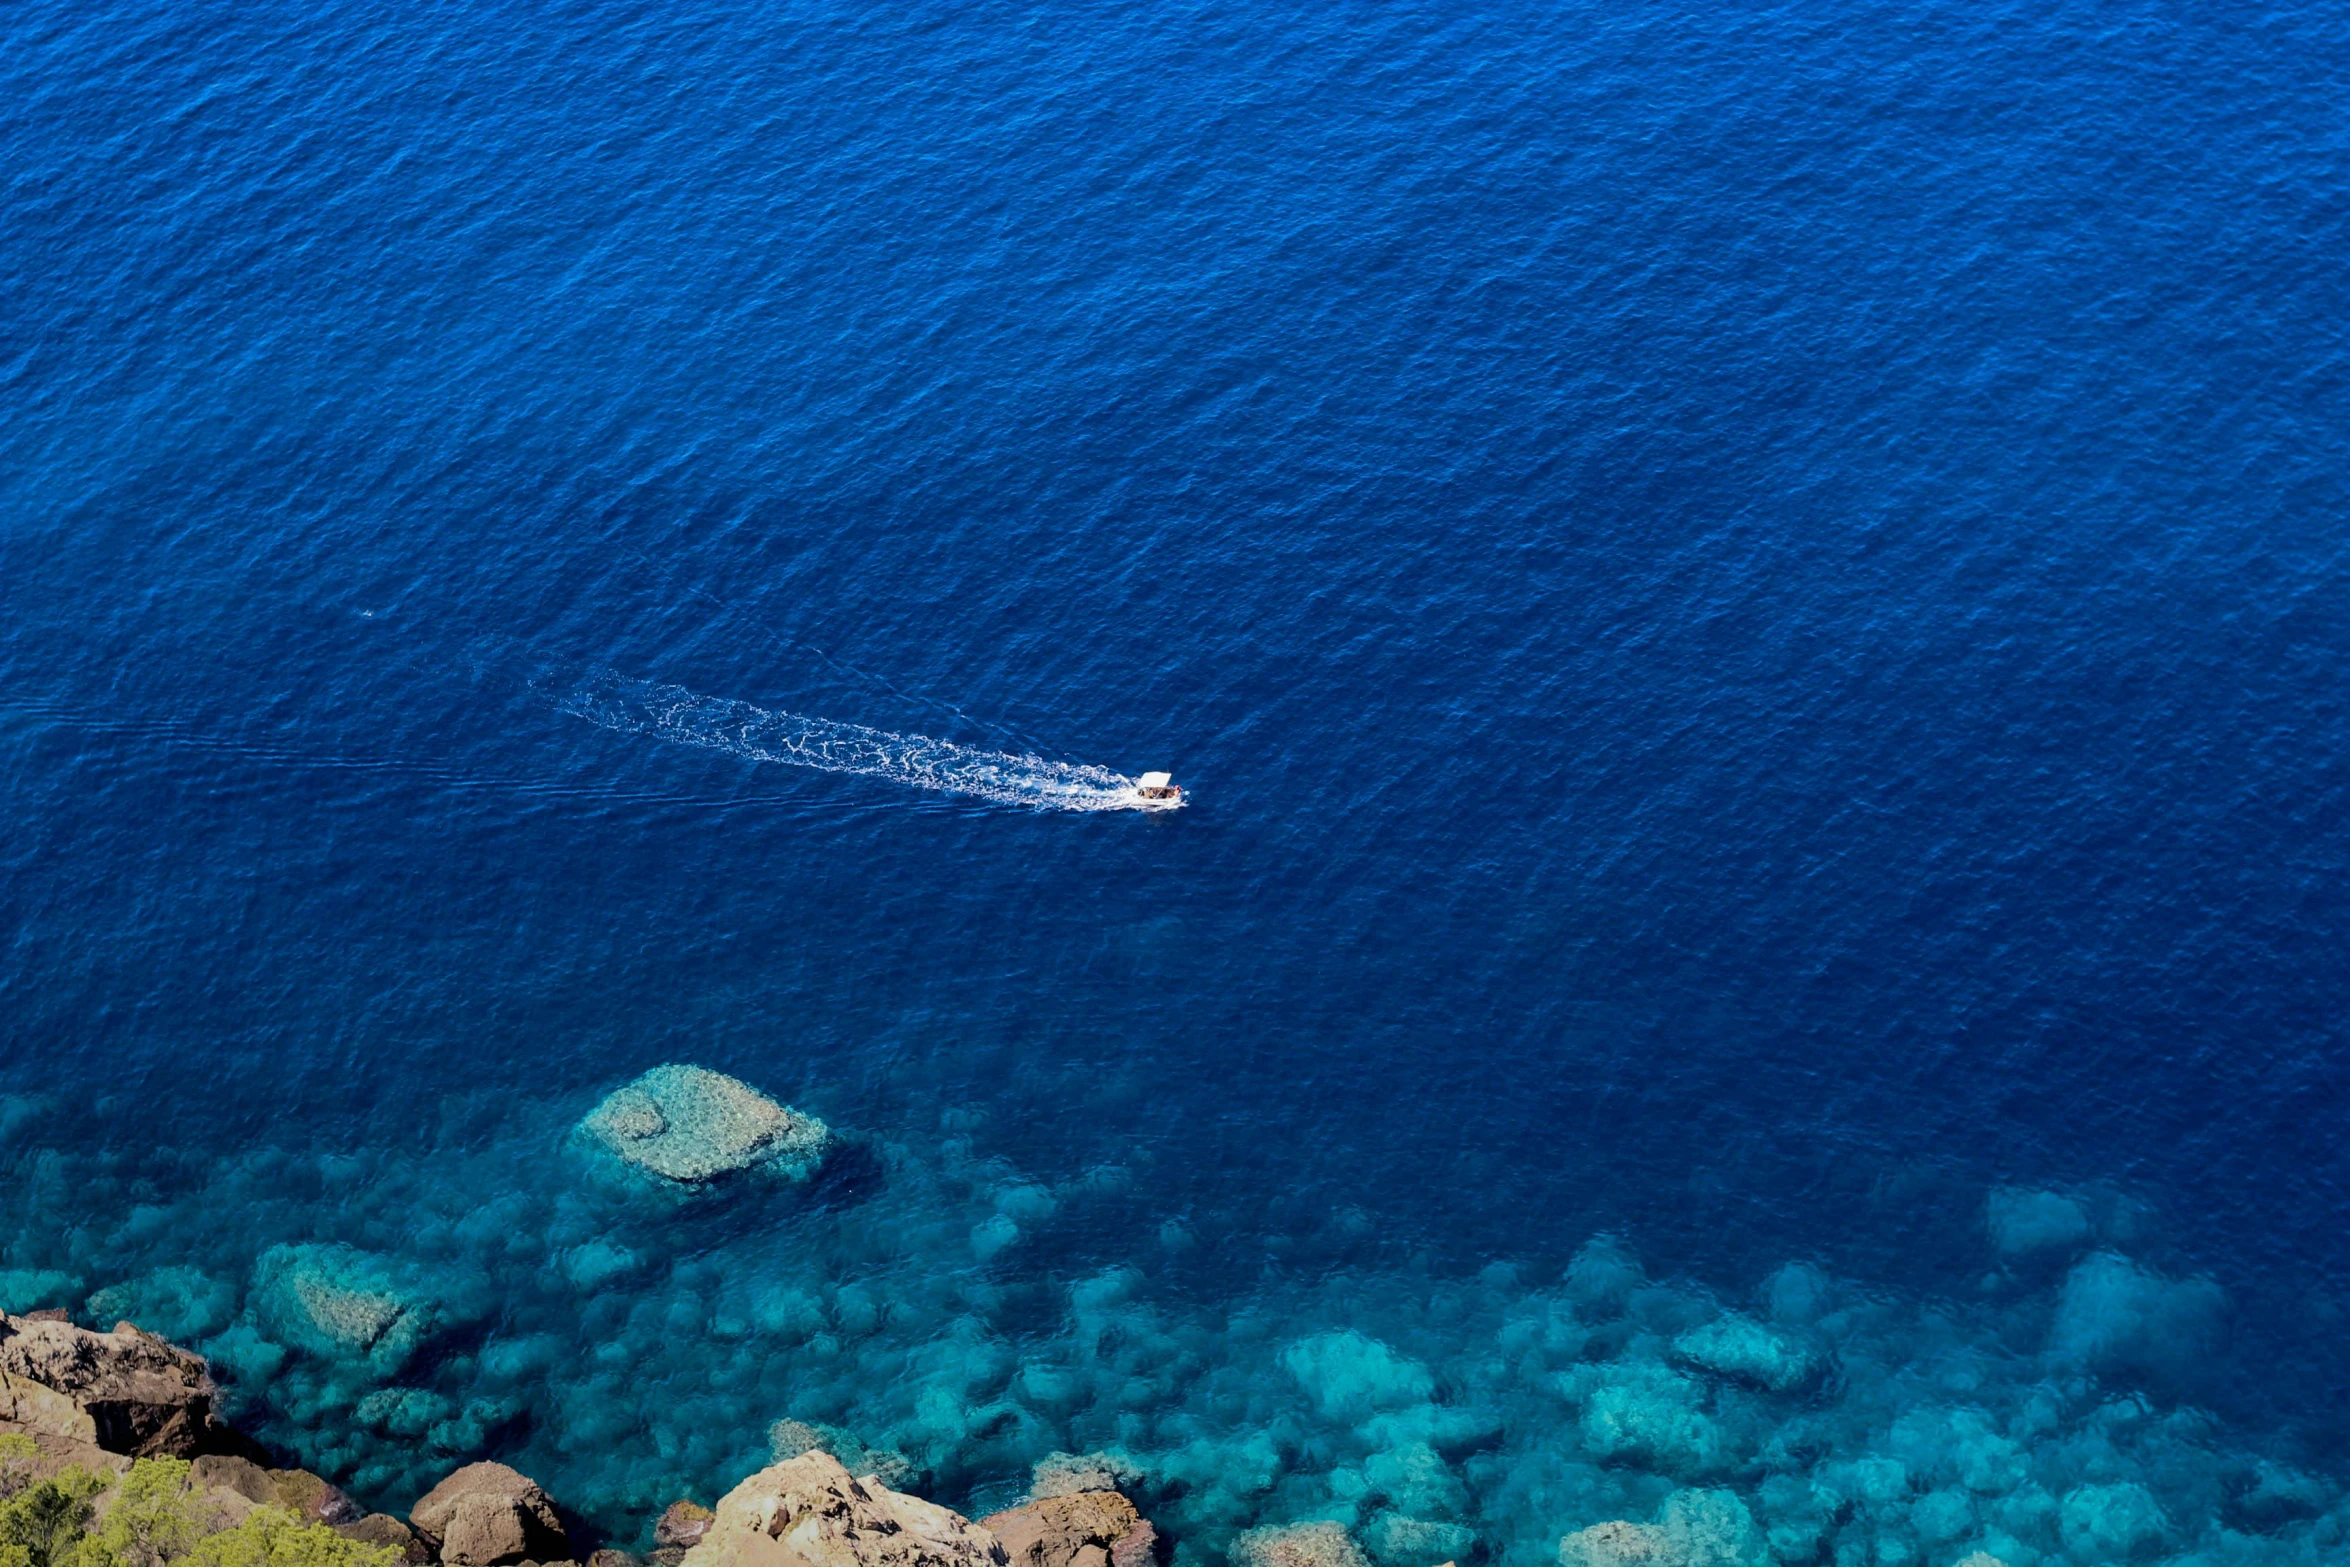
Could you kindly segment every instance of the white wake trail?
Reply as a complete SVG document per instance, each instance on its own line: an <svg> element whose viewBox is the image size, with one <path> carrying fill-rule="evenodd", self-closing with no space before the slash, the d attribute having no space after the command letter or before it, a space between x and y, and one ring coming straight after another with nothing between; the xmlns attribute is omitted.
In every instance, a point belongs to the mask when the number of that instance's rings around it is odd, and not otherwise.
<svg viewBox="0 0 2350 1567"><path fill-rule="evenodd" d="M918 788L969 795L1004 804L1051 810L1099 811L1141 808L1134 780L1109 769L979 749L925 736L907 735L802 715L764 710L743 701L701 695L679 686L607 676L577 690L560 703L561 710L609 729L723 752L748 759L886 779Z"/></svg>

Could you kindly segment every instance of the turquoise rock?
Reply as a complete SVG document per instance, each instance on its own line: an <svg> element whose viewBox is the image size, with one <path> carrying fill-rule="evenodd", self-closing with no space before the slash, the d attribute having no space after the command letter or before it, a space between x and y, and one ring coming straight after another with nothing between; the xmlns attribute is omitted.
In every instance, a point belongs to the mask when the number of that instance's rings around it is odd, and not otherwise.
<svg viewBox="0 0 2350 1567"><path fill-rule="evenodd" d="M1461 1524L1425 1520L1394 1512L1381 1512L1361 1530L1361 1541L1373 1559L1387 1567L1428 1567L1431 1563L1456 1562L1469 1555L1478 1538L1473 1530Z"/></svg>
<svg viewBox="0 0 2350 1567"><path fill-rule="evenodd" d="M67 1306L79 1290L80 1281L55 1270L0 1269L0 1311L19 1313Z"/></svg>
<svg viewBox="0 0 2350 1567"><path fill-rule="evenodd" d="M2133 1482L2081 1486L2064 1495L2059 1514L2059 1531L2068 1553L2089 1562L2125 1561L2158 1553L2169 1531L2168 1520L2147 1487Z"/></svg>
<svg viewBox="0 0 2350 1567"><path fill-rule="evenodd" d="M324 1358L361 1366L381 1378L395 1377L444 1324L441 1306L425 1290L415 1266L339 1244L274 1247L255 1266L253 1297L257 1313L279 1341Z"/></svg>
<svg viewBox="0 0 2350 1567"><path fill-rule="evenodd" d="M152 1333L177 1342L192 1342L222 1332L234 1320L238 1306L237 1284L189 1266L161 1268L126 1283L99 1290L90 1297L86 1314L92 1319L108 1325L125 1319Z"/></svg>
<svg viewBox="0 0 2350 1567"><path fill-rule="evenodd" d="M1379 1412L1428 1403L1434 1392L1433 1378L1424 1366L1359 1333L1349 1330L1316 1335L1293 1343L1282 1353L1281 1364L1308 1392L1318 1410L1328 1418L1351 1422L1363 1420Z"/></svg>
<svg viewBox="0 0 2350 1567"><path fill-rule="evenodd" d="M1372 1454L1362 1465L1362 1476L1369 1487L1387 1498L1399 1512L1410 1515L1444 1517L1466 1512L1470 1501L1463 1485L1434 1450L1424 1443L1408 1443Z"/></svg>
<svg viewBox="0 0 2350 1567"><path fill-rule="evenodd" d="M1652 1362L1631 1361L1575 1368L1558 1379L1561 1392L1581 1406L1580 1430L1585 1449L1598 1459L1637 1462L1674 1476L1693 1476L1719 1470L1729 1459L1731 1442L1716 1420L1704 1408L1705 1387L1693 1377Z"/></svg>
<svg viewBox="0 0 2350 1567"><path fill-rule="evenodd" d="M1810 1380L1818 1367L1810 1352L1790 1336L1742 1316L1727 1315L1681 1334L1672 1343L1676 1358L1699 1369L1776 1392L1788 1392Z"/></svg>
<svg viewBox="0 0 2350 1567"><path fill-rule="evenodd" d="M1732 1492L1713 1488L1676 1491L1663 1505L1654 1524L1615 1520L1567 1534L1558 1547L1561 1567L1764 1567L1771 1561L1770 1544L1743 1501Z"/></svg>

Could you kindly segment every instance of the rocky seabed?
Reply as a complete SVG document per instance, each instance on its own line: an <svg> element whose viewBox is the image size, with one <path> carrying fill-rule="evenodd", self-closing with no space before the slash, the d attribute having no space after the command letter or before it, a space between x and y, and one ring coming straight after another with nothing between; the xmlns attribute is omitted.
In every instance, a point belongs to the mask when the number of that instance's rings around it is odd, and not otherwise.
<svg viewBox="0 0 2350 1567"><path fill-rule="evenodd" d="M1469 1279L1412 1271L1269 1274L1240 1310L1212 1311L1155 1293L1147 1265L1104 1266L1058 1280L1026 1259L1091 1207L1128 1201L1133 1172L1108 1167L1047 1187L953 1134L909 1145L854 1140L728 1076L674 1064L613 1088L555 1135L481 1139L430 1158L261 1151L169 1181L155 1159L42 1145L39 1101L0 1103L12 1236L1 1259L0 1440L0 1536L38 1488L83 1487L88 1539L168 1497L200 1523L174 1537L181 1557L233 1538L281 1567L373 1562L698 1567L1215 1567L2066 1567L2337 1563L2350 1559L2350 1499L2332 1476L2233 1434L2184 1395L2221 1339L2227 1304L2217 1288L2140 1261L2127 1206L2073 1192L2001 1189L1984 1197L1982 1298L1900 1303L1791 1262L1736 1301L1654 1279L1621 1243L1597 1237L1548 1282L1498 1264ZM1157 1237L1164 1256L1188 1244L1172 1220Z"/></svg>

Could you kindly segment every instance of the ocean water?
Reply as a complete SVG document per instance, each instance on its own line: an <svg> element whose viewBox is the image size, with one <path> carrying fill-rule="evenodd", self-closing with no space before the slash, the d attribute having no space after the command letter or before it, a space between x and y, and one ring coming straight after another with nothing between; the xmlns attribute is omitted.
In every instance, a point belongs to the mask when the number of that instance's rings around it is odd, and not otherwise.
<svg viewBox="0 0 2350 1567"><path fill-rule="evenodd" d="M1555 1562L1562 1535L1726 1489L1786 1564L2322 1561L2349 1536L2347 783L2350 29L2339 10L2165 3L1466 5L501 3L416 7L23 2L0 13L0 915L0 1306L130 1315L206 1349L250 1430L390 1508L468 1457L509 1459L612 1540L764 1463L777 1420L821 1424L957 1506L1009 1500L1048 1453L1116 1450L1188 1563L1216 1563L1244 1528L1334 1518L1386 1567ZM831 1123L843 1146L808 1188L744 1182L694 1201L613 1182L568 1134L605 1092L676 1060L723 1070ZM308 1264L416 1304L414 1353L337 1354L273 1317L274 1279ZM1163 766L1194 792L1180 813L1078 809ZM1724 1310L1796 1369L1687 1339Z"/></svg>

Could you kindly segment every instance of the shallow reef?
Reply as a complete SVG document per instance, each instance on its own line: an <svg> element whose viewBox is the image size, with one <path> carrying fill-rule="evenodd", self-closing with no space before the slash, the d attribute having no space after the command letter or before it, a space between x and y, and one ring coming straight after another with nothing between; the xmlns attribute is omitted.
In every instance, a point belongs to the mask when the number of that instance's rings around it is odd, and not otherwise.
<svg viewBox="0 0 2350 1567"><path fill-rule="evenodd" d="M67 1308L86 1323L128 1318L205 1354L241 1427L377 1508L404 1509L459 1464L490 1456L517 1465L614 1543L644 1547L662 1507L681 1496L709 1502L766 1465L815 1450L969 1513L1115 1484L1145 1508L1179 1567L1230 1560L1274 1567L1432 1567L1447 1560L1515 1567L2048 1567L2316 1565L2350 1554L2350 1500L2335 1476L2296 1465L2183 1399L2184 1366L2219 1343L2229 1305L2217 1288L2132 1255L2132 1227L2078 1193L1984 1192L1973 1222L1996 1289L1970 1300L1903 1299L1794 1260L1729 1298L1675 1279L1614 1237L1593 1237L1560 1276L1528 1276L1504 1261L1462 1277L1427 1268L1273 1268L1210 1297L1162 1281L1188 1236L1170 1220L1150 1254L1068 1267L1044 1239L1134 1203L1132 1173L1110 1166L1042 1182L990 1154L960 1126L832 1132L814 1118L667 1067L649 1086L609 1084L432 1150L251 1148L234 1157L45 1144L41 1106L22 1100L7 1115L0 1308ZM612 1179L616 1148L688 1134L643 1181Z"/></svg>

